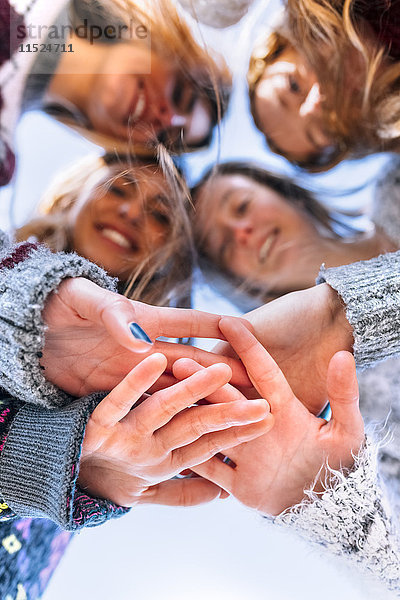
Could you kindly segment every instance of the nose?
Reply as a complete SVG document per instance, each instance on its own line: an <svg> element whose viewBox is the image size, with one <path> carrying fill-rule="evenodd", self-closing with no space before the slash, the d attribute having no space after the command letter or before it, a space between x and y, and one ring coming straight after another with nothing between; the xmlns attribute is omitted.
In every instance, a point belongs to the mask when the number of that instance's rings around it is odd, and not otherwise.
<svg viewBox="0 0 400 600"><path fill-rule="evenodd" d="M319 82L315 82L311 87L307 95L300 106L299 111L300 116L305 117L315 113L319 110L321 103L321 94Z"/></svg>
<svg viewBox="0 0 400 600"><path fill-rule="evenodd" d="M253 233L253 228L249 222L243 221L239 221L234 224L232 228L233 232L234 239L237 244L241 246L248 246Z"/></svg>
<svg viewBox="0 0 400 600"><path fill-rule="evenodd" d="M187 122L187 118L183 115L178 113L173 107L171 103L166 99L162 100L164 101L159 102L158 106L154 106L153 113L152 123L156 130L160 130L174 128L181 128L185 126Z"/></svg>
<svg viewBox="0 0 400 600"><path fill-rule="evenodd" d="M131 200L121 203L119 207L119 215L124 219L132 223L138 222L141 218L143 214L142 202L138 199L136 200Z"/></svg>

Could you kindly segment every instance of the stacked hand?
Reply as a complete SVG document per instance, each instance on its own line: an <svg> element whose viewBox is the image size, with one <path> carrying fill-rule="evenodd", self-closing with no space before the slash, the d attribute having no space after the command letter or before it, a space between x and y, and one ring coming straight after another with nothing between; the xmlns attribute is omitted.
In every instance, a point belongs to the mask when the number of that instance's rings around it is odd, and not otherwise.
<svg viewBox="0 0 400 600"><path fill-rule="evenodd" d="M131 410L134 405L162 374L167 364L166 357L156 353L146 358L128 374L125 378L95 409L87 425L82 451L79 479L80 485L94 495L107 498L121 505L128 506L143 502L177 505L190 505L208 501L220 495L221 488L201 478L185 479L170 479L183 470L203 462L220 452L261 435L269 429L271 422L267 403L263 400L249 401L231 386L224 387L231 378L231 369L225 364L216 364L205 369L192 360L193 365L201 371L166 389L156 392ZM205 397L211 404L196 406L192 405Z"/></svg>
<svg viewBox="0 0 400 600"><path fill-rule="evenodd" d="M218 325L221 316L185 309L161 308L131 301L122 296L105 290L84 278L66 279L60 286L57 292L51 295L42 315L47 328L45 345L41 362L45 369L44 373L47 379L72 395L82 396L95 391L112 390L130 370L144 358L144 353L161 352L167 356L167 369L170 373L173 363L178 357L189 356L205 366L225 361L233 370L233 381L240 386L249 383L244 370L238 361L212 354L192 347L158 342L151 345L135 338L130 331L129 324L133 322L140 324L152 339L161 336L177 338L184 337L199 337L222 338ZM159 387L170 385L176 381L166 374L159 383Z"/></svg>
<svg viewBox="0 0 400 600"><path fill-rule="evenodd" d="M279 365L294 393L312 413L318 415L327 403L327 392L326 388L328 367L331 359L335 353L341 350L351 351L353 343L352 329L346 318L343 304L337 293L325 283L306 290L290 293L247 314L246 318L251 324L256 337ZM233 357L234 353L227 343L219 343L215 350L218 353Z"/></svg>
<svg viewBox="0 0 400 600"><path fill-rule="evenodd" d="M316 481L316 491L321 491L330 471L326 467L327 460L330 468L352 467L353 457L363 444L364 436L363 422L358 406L358 389L353 356L347 352L338 352L331 358L327 374L326 389L332 410L332 419L328 422L313 415L294 394L281 370L263 347L243 324L225 317L220 323L222 332L244 364L256 390L269 403L274 424L268 433L252 441L235 447L224 453L236 464L235 469L215 457L203 464L197 466L193 470L235 496L244 503L267 514L276 514L298 502L304 497L304 490ZM201 368L189 360L181 360L175 365L174 372L176 377L181 379L190 376ZM304 385L312 387L315 376L314 371L303 371Z"/></svg>

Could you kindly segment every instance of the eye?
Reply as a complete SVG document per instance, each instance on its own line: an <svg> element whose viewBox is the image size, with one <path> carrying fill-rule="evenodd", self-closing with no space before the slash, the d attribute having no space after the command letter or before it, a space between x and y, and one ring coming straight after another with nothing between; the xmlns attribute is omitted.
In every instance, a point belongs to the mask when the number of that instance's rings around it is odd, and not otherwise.
<svg viewBox="0 0 400 600"><path fill-rule="evenodd" d="M245 215L248 208L250 204L251 200L250 198L245 198L239 202L235 209L235 214L240 217Z"/></svg>
<svg viewBox="0 0 400 600"><path fill-rule="evenodd" d="M181 78L177 78L173 89L171 98L173 105L176 110L182 114L190 114L192 111L195 103L197 99L197 95L192 86L187 80Z"/></svg>
<svg viewBox="0 0 400 600"><path fill-rule="evenodd" d="M289 75L288 78L288 82L289 88L291 92L297 94L301 91L299 83L293 75Z"/></svg>
<svg viewBox="0 0 400 600"><path fill-rule="evenodd" d="M153 201L149 203L148 210L149 214L160 224L166 226L170 224L170 220L168 212L168 200L160 197L156 197Z"/></svg>
<svg viewBox="0 0 400 600"><path fill-rule="evenodd" d="M120 198L125 198L126 194L125 190L115 185L111 185L109 189L110 192L116 196Z"/></svg>
<svg viewBox="0 0 400 600"><path fill-rule="evenodd" d="M151 214L154 219L159 223L162 225L169 225L170 221L168 216L164 213L155 209L156 210L151 210Z"/></svg>

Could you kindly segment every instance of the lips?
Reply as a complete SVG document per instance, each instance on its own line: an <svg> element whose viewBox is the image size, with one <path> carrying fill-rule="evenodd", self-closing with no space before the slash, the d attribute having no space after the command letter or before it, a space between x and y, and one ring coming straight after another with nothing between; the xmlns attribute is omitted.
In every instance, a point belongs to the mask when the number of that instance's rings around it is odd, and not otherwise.
<svg viewBox="0 0 400 600"><path fill-rule="evenodd" d="M124 232L109 225L96 225L96 229L101 233L102 237L116 245L124 251L137 252L139 249L138 245L135 240L132 236Z"/></svg>
<svg viewBox="0 0 400 600"><path fill-rule="evenodd" d="M271 253L273 247L279 234L279 229L275 229L270 232L261 246L260 251L259 249L258 259L261 264L264 264L268 259Z"/></svg>

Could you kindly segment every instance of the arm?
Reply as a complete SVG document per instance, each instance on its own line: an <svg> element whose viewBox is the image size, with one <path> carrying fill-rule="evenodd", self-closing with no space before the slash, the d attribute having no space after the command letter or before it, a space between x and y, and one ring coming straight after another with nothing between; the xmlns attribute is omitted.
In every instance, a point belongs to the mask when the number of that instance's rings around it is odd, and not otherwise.
<svg viewBox="0 0 400 600"><path fill-rule="evenodd" d="M276 515L274 521L280 524L294 527L310 540L322 544L338 555L343 555L382 578L392 587L400 587L400 551L391 516L376 474L376 446L364 439L362 419L358 409L358 397L354 361L349 353L338 352L330 362L327 377L327 393L332 407L332 419L329 423L310 414L294 395L276 364L249 332L227 320L222 320L221 328L237 353L242 359L256 388L269 401L274 424L270 432L249 443L237 447L226 452L235 469L215 459L194 469L198 472L232 493L248 506L256 508L266 515ZM190 372L187 367L181 376Z"/></svg>
<svg viewBox="0 0 400 600"><path fill-rule="evenodd" d="M1 455L0 496L21 515L49 516L63 527L73 529L89 522L94 524L111 515L121 514L121 510L107 501L96 500L75 492L81 444L87 422L100 396L93 396L73 403L70 395L60 390L55 384L65 384L64 389L77 393L87 383L91 391L113 387L144 356L131 351L143 350L143 344L132 336L127 325L138 317L151 327L151 334L160 335L164 333L218 335L218 316L192 311L178 311L148 307L103 290L86 279L70 279L70 277L84 276L112 290L114 283L102 270L76 255L54 254L33 244L21 244L13 248L4 237L0 257L0 380L11 396L28 403L20 407L12 422ZM37 465L43 467L43 478L37 478ZM73 521L75 512L80 514L78 525ZM20 476L20 465L24 466L24 481ZM209 364L219 361L210 355ZM43 306L47 328L42 319ZM53 293L61 281L59 292ZM98 375L105 371L103 379Z"/></svg>
<svg viewBox="0 0 400 600"><path fill-rule="evenodd" d="M386 491L378 475L377 459L378 445L371 439L367 439L365 446L357 456L351 472L345 475L341 470L332 472L329 484L323 494L315 494L311 489L307 493L307 500L275 517L274 522L279 525L294 528L299 534L310 542L324 546L329 551L341 557L379 578L391 589L400 590L400 550L399 533L396 529L396 522L389 504Z"/></svg>

